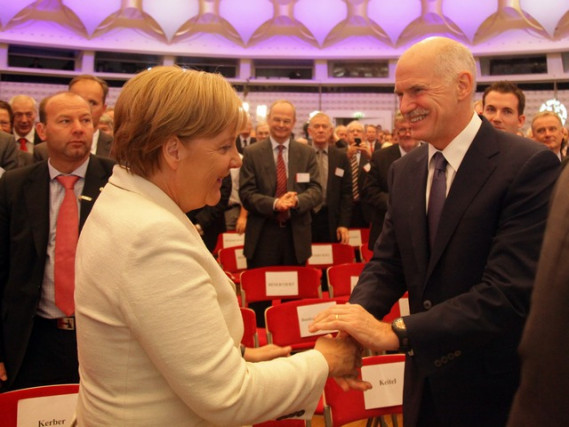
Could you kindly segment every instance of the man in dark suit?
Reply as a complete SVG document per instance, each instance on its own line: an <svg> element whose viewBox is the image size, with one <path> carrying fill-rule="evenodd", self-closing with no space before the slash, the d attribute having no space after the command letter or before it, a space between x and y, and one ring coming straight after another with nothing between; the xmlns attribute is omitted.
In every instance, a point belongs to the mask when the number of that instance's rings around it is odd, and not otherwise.
<svg viewBox="0 0 569 427"><path fill-rule="evenodd" d="M329 116L323 113L317 113L310 119L308 129L316 154L317 162L319 166L320 181L323 194L323 202L312 211L312 242L332 242L349 243L349 234L348 229L351 217L352 197L352 189L351 172L345 149L340 149L329 143L333 128Z"/></svg>
<svg viewBox="0 0 569 427"><path fill-rule="evenodd" d="M381 237L376 242L373 259L367 264L347 305L339 305L319 314L312 329L341 329L375 351L398 350L406 352L403 406L405 425L410 426L505 426L514 394L519 382L519 362L516 350L526 318L544 229L551 190L559 172L558 160L551 152L528 140L497 130L486 120L474 113L472 100L475 89L476 62L466 47L450 38L433 37L413 45L398 60L395 77L395 91L400 101L400 111L410 120L415 138L428 142L392 164L389 176L390 201ZM407 290L411 314L388 323L379 321Z"/></svg>
<svg viewBox="0 0 569 427"><path fill-rule="evenodd" d="M248 118L245 128L241 131L237 137L236 142L237 149L240 154L244 154L243 153L244 148L256 142L257 140L256 138L251 136L252 128L251 118Z"/></svg>
<svg viewBox="0 0 569 427"><path fill-rule="evenodd" d="M14 119L13 124L13 132L19 149L24 152L33 153L36 145L41 143L41 138L35 130L35 126L37 115L37 102L33 97L26 95L15 95L10 101L10 105L12 109Z"/></svg>
<svg viewBox="0 0 569 427"><path fill-rule="evenodd" d="M369 227L371 216L370 208L362 201L362 193L367 174L371 168L370 160L371 158L371 149L364 137L364 127L360 121L352 121L347 126L347 154L350 165L352 177L352 198L353 202L352 211L352 216L350 222L350 228L365 228Z"/></svg>
<svg viewBox="0 0 569 427"><path fill-rule="evenodd" d="M372 155L371 164L371 168L366 177L362 192L362 199L365 205L369 206L372 213L371 226L368 245L369 249L373 250L373 247L382 229L387 207L389 193L387 184L389 168L393 162L397 160L406 154L414 148L418 146L419 141L413 138L409 121L398 111L394 120L394 129L398 136L398 143L376 151Z"/></svg>
<svg viewBox="0 0 569 427"><path fill-rule="evenodd" d="M101 116L105 113L107 107L106 100L109 90L108 85L105 81L95 76L85 74L77 76L70 81L68 88L70 92L80 95L89 102L92 112L94 129L93 142L91 149L91 153L104 157L111 157L111 148L113 137L106 133L99 130L98 128Z"/></svg>
<svg viewBox="0 0 569 427"><path fill-rule="evenodd" d="M567 361L569 310L569 265L564 262L569 257L567 242L567 233L569 229L569 195L566 190L569 183L569 168L565 168L558 181L549 215L539 262L529 316L523 334L520 347L522 365L521 384L514 400L508 426L513 427L547 426L560 427L569 426L568 396L567 391L569 387L569 365Z"/></svg>
<svg viewBox="0 0 569 427"><path fill-rule="evenodd" d="M64 309L56 296L60 285L54 271L59 271L56 248L58 213L66 192L59 180L63 176L73 175L77 181L73 188L79 211L79 229L83 225L101 189L106 183L112 172L113 160L90 156L93 128L89 105L82 97L66 92L47 98L40 106L40 126L36 129L47 142L49 161L38 162L29 166L6 172L0 180L0 306L2 313L0 329L0 378L2 382L2 391L50 384L79 382L74 318L68 306Z"/></svg>
<svg viewBox="0 0 569 427"><path fill-rule="evenodd" d="M6 171L18 167L19 160L18 159L18 150L13 135L0 131L0 176Z"/></svg>
<svg viewBox="0 0 569 427"><path fill-rule="evenodd" d="M245 150L240 173L240 183L239 194L242 204L248 212L247 226L245 232L244 253L249 268L277 265L303 265L311 255L311 211L322 202L322 196L318 168L314 149L292 139L292 132L296 119L296 110L290 102L282 100L272 103L268 116L270 131L270 138L256 143ZM264 324L264 305L260 304L252 308L256 311L258 324Z"/></svg>

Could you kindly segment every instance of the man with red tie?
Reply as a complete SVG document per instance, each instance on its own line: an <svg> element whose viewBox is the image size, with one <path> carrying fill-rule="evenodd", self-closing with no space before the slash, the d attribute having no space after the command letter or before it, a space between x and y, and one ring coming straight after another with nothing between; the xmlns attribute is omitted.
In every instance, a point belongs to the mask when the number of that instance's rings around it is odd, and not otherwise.
<svg viewBox="0 0 569 427"><path fill-rule="evenodd" d="M35 130L35 124L37 116L37 105L36 101L33 97L26 95L15 95L10 101L14 119L13 126L13 133L20 150L29 153L33 153L35 145L41 143L41 139Z"/></svg>
<svg viewBox="0 0 569 427"><path fill-rule="evenodd" d="M40 104L40 121L36 130L47 143L49 159L26 167L6 172L0 180L0 307L3 314L0 326L0 369L1 391L53 384L79 382L73 303L75 247L79 231L99 193L111 174L114 161L90 155L93 131L92 117L89 104L78 95L65 92L47 98Z"/></svg>

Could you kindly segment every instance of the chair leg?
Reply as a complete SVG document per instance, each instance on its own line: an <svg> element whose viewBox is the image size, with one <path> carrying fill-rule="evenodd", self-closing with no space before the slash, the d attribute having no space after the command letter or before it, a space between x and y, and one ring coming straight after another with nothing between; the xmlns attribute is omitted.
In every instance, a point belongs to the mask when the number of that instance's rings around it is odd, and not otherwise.
<svg viewBox="0 0 569 427"><path fill-rule="evenodd" d="M323 411L325 427L333 427L333 424L331 414L331 408L328 406L324 406L324 411Z"/></svg>
<svg viewBox="0 0 569 427"><path fill-rule="evenodd" d="M393 427L399 427L397 414L391 414L392 422Z"/></svg>

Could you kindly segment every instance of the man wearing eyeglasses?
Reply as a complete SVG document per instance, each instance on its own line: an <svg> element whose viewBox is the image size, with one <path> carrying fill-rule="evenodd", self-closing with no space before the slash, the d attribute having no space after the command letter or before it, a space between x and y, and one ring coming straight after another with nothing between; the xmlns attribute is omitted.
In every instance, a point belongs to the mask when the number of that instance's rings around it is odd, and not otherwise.
<svg viewBox="0 0 569 427"><path fill-rule="evenodd" d="M37 116L37 102L31 96L25 95L16 95L9 101L12 109L14 118L13 131L16 141L21 151L32 153L34 149L34 145L41 143L41 139L35 131L35 124Z"/></svg>
<svg viewBox="0 0 569 427"><path fill-rule="evenodd" d="M245 233L244 250L248 268L279 265L303 265L311 255L311 211L322 203L322 194L315 150L311 147L293 140L292 133L296 120L296 111L293 104L285 100L279 100L271 105L267 119L270 131L269 138L255 143L244 150L243 164L240 170L240 183L239 194L242 204L248 212L247 225ZM264 308L258 303L251 307L256 311L258 324L264 325Z"/></svg>
<svg viewBox="0 0 569 427"><path fill-rule="evenodd" d="M373 214L368 245L369 249L373 250L374 245L382 230L385 215L387 210L388 192L388 172L389 168L393 162L400 158L419 145L419 140L413 138L409 121L398 111L394 120L394 125L395 133L398 138L398 143L374 152L371 159L371 167L369 172L366 177L365 183L362 192L362 198L365 203L372 208Z"/></svg>

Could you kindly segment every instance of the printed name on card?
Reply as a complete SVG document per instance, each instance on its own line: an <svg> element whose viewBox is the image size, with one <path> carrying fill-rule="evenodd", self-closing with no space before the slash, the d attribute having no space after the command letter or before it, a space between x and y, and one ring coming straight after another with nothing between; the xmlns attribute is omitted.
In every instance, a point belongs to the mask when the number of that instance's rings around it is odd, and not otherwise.
<svg viewBox="0 0 569 427"><path fill-rule="evenodd" d="M403 397L404 362L397 362L383 364L364 366L361 367L362 375L362 380L372 383L372 389L368 390L364 392L364 399L365 409L370 409L397 406L402 405Z"/></svg>
<svg viewBox="0 0 569 427"><path fill-rule="evenodd" d="M40 426L45 425L70 426L73 415L74 415L77 398L77 393L70 394L50 396L23 399L18 402L17 415L17 427Z"/></svg>
<svg viewBox="0 0 569 427"><path fill-rule="evenodd" d="M350 229L352 230L348 230L349 234L349 245L359 247L362 245L361 230L357 229Z"/></svg>
<svg viewBox="0 0 569 427"><path fill-rule="evenodd" d="M225 248L239 246L243 246L244 244L244 234L232 233L223 233L222 236L223 247Z"/></svg>
<svg viewBox="0 0 569 427"><path fill-rule="evenodd" d="M324 245L312 245L312 256L308 260L308 264L310 265L333 264L333 256L332 245L322 244Z"/></svg>
<svg viewBox="0 0 569 427"><path fill-rule="evenodd" d="M298 306L297 309L298 318L300 333L301 337L306 337L318 335L324 335L336 331L330 331L324 330L312 333L308 331L308 327L312 322L317 314L327 308L336 304L335 300L330 302L327 302L307 305L303 306Z"/></svg>
<svg viewBox="0 0 569 427"><path fill-rule="evenodd" d="M265 272L266 290L267 296L287 296L298 295L298 272L294 271L289 271L285 272Z"/></svg>

